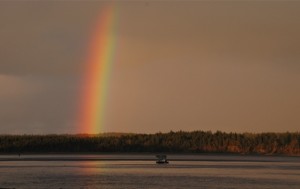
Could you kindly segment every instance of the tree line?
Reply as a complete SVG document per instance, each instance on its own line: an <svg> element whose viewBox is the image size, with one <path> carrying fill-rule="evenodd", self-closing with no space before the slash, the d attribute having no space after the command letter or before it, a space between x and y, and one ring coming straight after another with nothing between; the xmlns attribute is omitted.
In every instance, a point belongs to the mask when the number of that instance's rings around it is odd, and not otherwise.
<svg viewBox="0 0 300 189"><path fill-rule="evenodd" d="M300 133L296 132L292 133L288 132L284 133L261 133L257 134L249 133L227 133L218 131L213 133L209 131L198 131L186 132L182 131L174 132L172 131L167 133L145 134L109 134L87 135L0 135L0 153L88 153L125 153L130 152L135 153L139 152L150 153L157 153L161 152L168 153L228 153L251 154L275 154L300 155Z"/></svg>

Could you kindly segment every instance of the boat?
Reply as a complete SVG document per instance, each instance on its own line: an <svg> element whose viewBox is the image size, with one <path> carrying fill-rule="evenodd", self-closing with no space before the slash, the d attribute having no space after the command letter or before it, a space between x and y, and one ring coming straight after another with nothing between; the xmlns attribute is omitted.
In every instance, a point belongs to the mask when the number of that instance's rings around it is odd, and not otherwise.
<svg viewBox="0 0 300 189"><path fill-rule="evenodd" d="M167 156L165 155L156 155L157 160L156 163L157 164L167 164L170 162L167 160Z"/></svg>

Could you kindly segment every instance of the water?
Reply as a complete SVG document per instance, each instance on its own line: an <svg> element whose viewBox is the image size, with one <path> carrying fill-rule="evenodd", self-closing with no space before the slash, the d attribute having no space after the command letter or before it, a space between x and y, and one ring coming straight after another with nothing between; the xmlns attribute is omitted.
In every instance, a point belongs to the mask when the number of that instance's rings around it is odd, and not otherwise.
<svg viewBox="0 0 300 189"><path fill-rule="evenodd" d="M169 155L170 164L166 165L156 165L154 159L154 155L51 155L47 155L16 156L1 156L0 158L0 188L99 188L103 189L126 188L187 188L250 188L290 188L300 189L300 157L243 156L221 155Z"/></svg>

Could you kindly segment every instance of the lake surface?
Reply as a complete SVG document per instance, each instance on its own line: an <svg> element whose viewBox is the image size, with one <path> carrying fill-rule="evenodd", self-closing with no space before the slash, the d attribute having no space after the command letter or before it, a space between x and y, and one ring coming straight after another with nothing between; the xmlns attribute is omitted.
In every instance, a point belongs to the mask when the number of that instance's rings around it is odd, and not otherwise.
<svg viewBox="0 0 300 189"><path fill-rule="evenodd" d="M220 155L169 155L170 164L164 165L156 165L154 155L24 155L19 156L0 155L0 188L99 188L104 189L123 188L127 189L152 188L247 188L280 188L299 189L300 185L300 157L258 156Z"/></svg>

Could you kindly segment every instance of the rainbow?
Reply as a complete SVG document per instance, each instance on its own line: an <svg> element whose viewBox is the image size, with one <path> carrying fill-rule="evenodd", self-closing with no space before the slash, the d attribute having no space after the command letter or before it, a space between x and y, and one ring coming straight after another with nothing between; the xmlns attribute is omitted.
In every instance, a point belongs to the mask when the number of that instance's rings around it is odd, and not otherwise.
<svg viewBox="0 0 300 189"><path fill-rule="evenodd" d="M111 5L101 9L100 14L95 27L93 31L91 42L89 48L87 61L85 63L85 72L83 84L83 93L80 106L79 125L79 132L89 134L94 134L98 133L103 132L105 113L105 109L107 98L109 81L110 77L115 54L116 46L116 33L117 13L117 9L116 5Z"/></svg>

